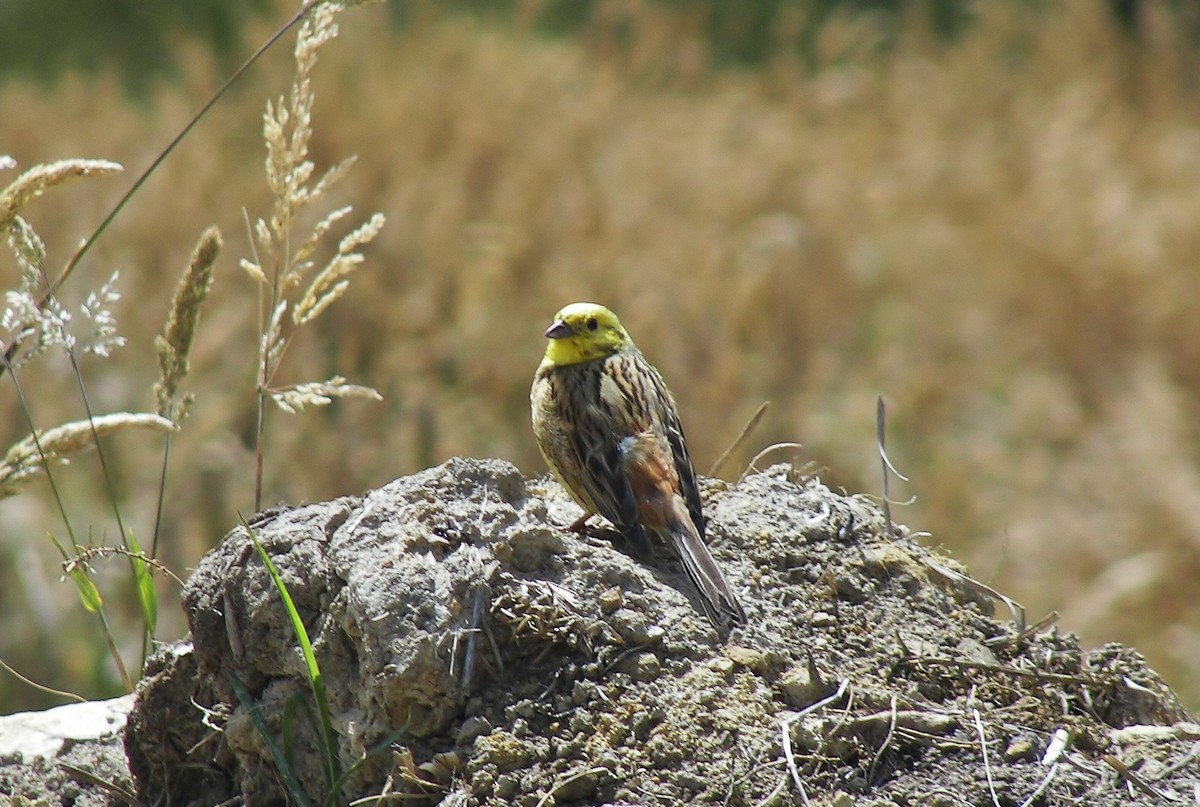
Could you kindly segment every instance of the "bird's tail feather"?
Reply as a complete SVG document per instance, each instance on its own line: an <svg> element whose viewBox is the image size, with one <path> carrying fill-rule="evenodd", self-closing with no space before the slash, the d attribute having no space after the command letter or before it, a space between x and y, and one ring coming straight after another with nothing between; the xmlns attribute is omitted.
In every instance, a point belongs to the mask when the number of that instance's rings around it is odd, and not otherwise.
<svg viewBox="0 0 1200 807"><path fill-rule="evenodd" d="M667 529L686 572L699 593L702 605L709 620L720 630L726 630L734 624L743 624L747 621L746 614L690 518L682 499L675 497L677 502L676 512L682 511L681 516L670 519Z"/></svg>

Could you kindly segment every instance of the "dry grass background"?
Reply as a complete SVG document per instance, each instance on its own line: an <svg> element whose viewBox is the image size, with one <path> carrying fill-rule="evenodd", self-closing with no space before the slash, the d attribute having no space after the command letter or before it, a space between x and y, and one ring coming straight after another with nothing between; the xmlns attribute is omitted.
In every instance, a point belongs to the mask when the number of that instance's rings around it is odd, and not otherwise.
<svg viewBox="0 0 1200 807"><path fill-rule="evenodd" d="M384 393L383 405L354 401L268 423L267 500L317 500L362 491L456 454L510 458L529 474L543 473L528 427L527 388L553 311L576 298L610 303L674 388L699 466L708 467L764 398L775 404L738 462L773 440L801 440L828 480L855 492L879 490L873 419L876 394L890 401L889 447L918 500L898 515L1039 616L1051 608L1090 645L1116 639L1139 647L1193 706L1200 698L1200 314L1200 104L1194 62L1161 19L1142 48L1121 37L1098 4L1080 1L1015 18L998 3L977 6L985 16L960 44L941 48L913 29L890 54L870 55L879 34L865 17L826 29L816 76L783 58L758 71L712 70L688 26L647 6L630 6L628 48L597 34L552 41L513 26L432 17L396 34L373 7L342 15L343 35L318 66L314 156L320 166L357 152L361 161L337 192L338 200L390 218L347 295L288 356L297 381L341 374ZM227 239L193 359L194 414L173 444L163 557L181 575L252 506L254 288L235 263L248 250L241 212L265 213L261 103L287 86L290 55L281 47L209 117L141 192L76 275L68 297L122 269L124 351L84 367L97 411L152 407L153 344L187 253L205 225L218 223ZM55 190L28 211L59 264L219 80L197 53L185 85L161 89L149 107L132 107L109 80L0 88L0 148L23 166L70 156L114 158L131 174ZM0 657L42 682L102 695L115 686L101 644L60 571L45 532L59 529L45 486L0 504ZM160 449L129 437L111 443L126 515L145 544L151 530ZM94 462L85 458L58 474L74 514L99 539L111 533ZM83 414L66 368L25 373L43 427ZM0 711L28 708L46 699L0 676ZM2 396L4 446L25 434L8 392ZM182 631L171 586L163 584L165 637Z"/></svg>

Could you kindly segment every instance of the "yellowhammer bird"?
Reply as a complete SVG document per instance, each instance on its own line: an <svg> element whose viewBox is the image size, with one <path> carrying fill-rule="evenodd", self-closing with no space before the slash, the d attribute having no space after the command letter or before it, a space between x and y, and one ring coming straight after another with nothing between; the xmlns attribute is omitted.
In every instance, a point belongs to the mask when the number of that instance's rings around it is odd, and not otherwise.
<svg viewBox="0 0 1200 807"><path fill-rule="evenodd" d="M532 423L539 447L550 469L586 513L602 515L637 544L645 545L646 531L671 542L698 592L707 617L720 629L746 621L745 614L704 542L704 523L696 478L672 396L660 374L643 356L612 311L595 303L575 303L562 309L546 332L549 342L531 389Z"/></svg>

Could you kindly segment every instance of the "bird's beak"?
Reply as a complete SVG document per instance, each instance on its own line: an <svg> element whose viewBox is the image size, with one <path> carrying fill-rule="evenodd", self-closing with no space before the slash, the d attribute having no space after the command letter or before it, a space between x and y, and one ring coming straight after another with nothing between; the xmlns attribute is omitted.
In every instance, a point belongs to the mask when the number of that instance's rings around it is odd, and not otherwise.
<svg viewBox="0 0 1200 807"><path fill-rule="evenodd" d="M573 332L570 326L562 320L557 320L545 330L545 336L552 339L561 339L572 335Z"/></svg>

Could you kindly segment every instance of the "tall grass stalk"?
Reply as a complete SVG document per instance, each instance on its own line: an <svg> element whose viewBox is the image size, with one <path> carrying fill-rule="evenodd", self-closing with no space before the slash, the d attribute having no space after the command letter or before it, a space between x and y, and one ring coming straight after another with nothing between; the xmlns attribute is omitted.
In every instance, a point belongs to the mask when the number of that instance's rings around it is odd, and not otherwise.
<svg viewBox="0 0 1200 807"><path fill-rule="evenodd" d="M172 421L178 427L188 415L195 396L190 393L180 394L179 385L189 372L191 352L199 319L200 308L207 297L213 281L213 266L222 244L219 231L211 226L202 235L176 288L164 330L154 341L160 367L160 377L155 386L158 415ZM162 457L150 558L157 559L165 498L172 432L164 434ZM155 630L153 626L143 635L142 656L144 662Z"/></svg>
<svg viewBox="0 0 1200 807"><path fill-rule="evenodd" d="M37 281L46 277L44 243L21 216L22 208L51 188L66 184L85 177L112 174L122 171L122 165L106 160L69 159L36 166L24 172L0 192L0 232L7 237L21 267L21 290L16 299L10 296L3 323L10 334L4 346L5 361L0 373L19 363L17 353L32 336L40 342L27 358L31 358L47 346L53 344L59 335L51 331L59 323L54 310L46 317L46 308L56 302L53 293L55 286L47 282L36 303L34 296ZM9 158L1 157L0 168L13 168L16 163Z"/></svg>
<svg viewBox="0 0 1200 807"><path fill-rule="evenodd" d="M255 51L218 89L162 150L154 158L96 228L72 255L48 288L40 304L45 305L68 278L78 264L149 178L225 94L264 53L315 6L325 0L307 0L296 13Z"/></svg>
<svg viewBox="0 0 1200 807"><path fill-rule="evenodd" d="M348 206L332 210L319 219L305 238L293 247L298 214L323 198L348 171L356 158L343 159L311 183L317 166L308 158L315 94L311 79L319 48L337 36L336 15L343 6L328 3L317 6L300 27L294 52L296 68L289 94L266 104L263 131L267 150L266 173L274 204L269 221L259 218L252 227L253 260L242 260L242 266L259 286L258 354L256 404L256 461L254 510L261 509L268 401L289 414L311 406L326 406L338 397L383 398L372 388L350 384L339 375L324 381L277 386L275 379L298 328L313 321L346 292L350 276L364 260L358 249L375 239L386 220L379 212L340 239L330 259L316 272L314 255L337 223L352 211Z"/></svg>
<svg viewBox="0 0 1200 807"><path fill-rule="evenodd" d="M118 299L115 276L89 297L83 308L84 319L95 327L90 341L79 345L66 326L71 317L56 294L94 244L148 179L228 89L277 39L321 4L321 0L307 0L201 108L150 164L52 279L45 266L46 250L40 238L21 216L22 208L49 188L81 177L120 171L118 164L94 160L68 160L34 167L0 191L0 232L6 235L21 268L21 290L9 293L0 328L4 358L0 373L9 373L32 436L12 447L0 467L0 497L16 493L29 479L45 474L69 538L71 552L51 536L63 559L64 573L74 581L85 608L100 619L102 635L126 688L133 685L104 610L104 599L92 579L88 559L98 553L80 544L50 463L87 448L96 450L105 496L129 566L142 616L142 655L144 659L157 628L158 604L152 573L157 564L173 432L187 415L192 395L179 393L179 384L187 373L199 307L207 295L221 238L214 228L205 233L176 292L165 330L156 341L161 373L156 389L158 415L97 415L79 362L78 348L104 356L124 343L109 309ZM116 492L114 474L101 437L114 430L151 426L164 432L153 535L148 557L127 524ZM87 420L40 432L16 373L16 366L52 349L61 348L67 357ZM356 249L374 238L383 222L377 215L342 239L334 256L314 277L293 308L293 328L312 320L345 291L348 276L363 259ZM302 116L293 130L300 149L292 163L277 153L274 165L302 172L311 165L303 160L312 95L306 78L315 60L315 49L337 33L331 19L341 5L324 4L316 24L305 28L297 43L298 79L291 98L298 104L287 108L280 99L278 126L289 127L289 114ZM266 390L274 372L263 371L261 389L287 411L326 403L339 396L380 397L371 389L346 384L343 378ZM280 202L298 208L320 197L346 165L342 165L310 189L294 172L275 185ZM295 256L284 246L280 254L288 255L285 286L311 267L308 256L332 223L346 214L345 209L326 216ZM15 168L15 160L0 156L0 170ZM261 448L263 395L259 395L259 452ZM281 360L285 339L270 356ZM277 318L273 336L283 338ZM255 476L261 492L261 471Z"/></svg>
<svg viewBox="0 0 1200 807"><path fill-rule="evenodd" d="M139 560L140 550L125 524L102 443L102 434L135 426L173 427L168 420L151 416L119 414L100 417L94 414L78 360L78 350L105 357L124 344L111 309L120 297L115 288L117 274L90 295L80 309L80 319L92 326L83 341L67 328L72 316L55 297L46 267L46 249L41 238L21 215L23 207L49 188L79 177L119 170L119 165L102 161L68 160L32 168L0 191L0 232L4 232L22 273L20 290L6 294L7 305L0 319L0 326L8 337L3 352L3 371L7 371L31 435L11 448L0 466L0 494L10 495L29 479L43 472L49 482L57 508L75 554L71 555L53 535L49 536L63 558L64 573L74 581L85 609L97 616L104 640L125 687L131 689L132 683L109 624L100 593L91 578L88 563L77 561L83 552L50 465L51 461L90 448L97 452L109 505L117 524L128 559L142 613L144 629L149 629L158 615L153 586L148 584L150 568ZM83 422L67 424L42 432L37 428L31 405L16 372L17 364L33 360L54 348L61 349L67 355L87 418ZM38 287L45 291L35 304Z"/></svg>

